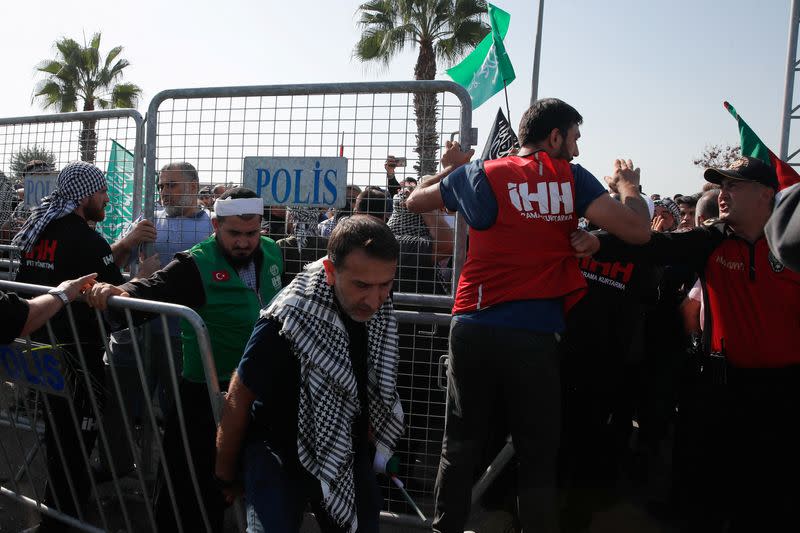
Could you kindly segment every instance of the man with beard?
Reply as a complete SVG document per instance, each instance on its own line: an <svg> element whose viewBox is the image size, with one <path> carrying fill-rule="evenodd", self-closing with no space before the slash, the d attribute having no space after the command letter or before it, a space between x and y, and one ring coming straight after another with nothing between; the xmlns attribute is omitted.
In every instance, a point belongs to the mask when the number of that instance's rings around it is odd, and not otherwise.
<svg viewBox="0 0 800 533"><path fill-rule="evenodd" d="M587 238L578 229L578 219L583 216L625 240L642 243L649 239L648 209L639 192L639 173L631 161L616 160L614 175L606 179L610 188L621 195L621 202L613 201L598 180L582 167L569 162L579 155L578 142L583 117L572 107L559 99L539 99L524 113L518 130L521 148L517 156L468 163L474 151L462 152L458 144L448 141L442 157L442 171L418 186L406 201L409 211L420 213L444 207L462 214L469 226L469 247L455 298L451 328L445 433L436 485L436 512L432 529L442 533L463 532L470 508L470 485L491 419L504 416L511 429L514 448L519 461L518 492L521 523L525 531L558 532L556 480L556 460L561 429L559 359L556 347L558 334L565 329L565 314L584 293L587 285L570 244Z"/></svg>
<svg viewBox="0 0 800 533"><path fill-rule="evenodd" d="M113 260L113 254L107 242L88 225L104 220L105 207L109 200L106 181L102 170L83 161L66 165L59 175L56 190L36 207L12 242L22 253L20 269L16 281L34 284L56 286L67 280L78 278L88 273L96 272L98 281L121 283L123 279ZM48 400L56 427L46 423L45 437L49 482L45 503L49 505L60 504L59 511L77 517L72 493L76 496L78 506L83 506L88 498L90 486L76 430L73 424L66 398L53 397ZM103 370L102 357L104 345L93 310L79 302L71 306L81 344L77 347L66 313L60 312L51 322L56 338L68 354L65 363L69 371L76 372L83 367L77 359L79 351L83 354L94 394L101 405L103 400ZM73 398L87 454L91 452L97 434L95 417L83 379L77 379ZM53 531L66 526L48 517L43 520L42 530ZM50 345L51 340L45 331L33 338ZM55 440L60 440L66 463L61 464ZM68 298L64 291L55 289L51 292L67 303ZM75 491L70 491L67 475L72 481Z"/></svg>
<svg viewBox="0 0 800 533"><path fill-rule="evenodd" d="M215 203L215 216L212 220L215 234L183 253L177 254L172 262L149 278L114 286L106 284L95 285L86 297L89 304L105 310L108 297L121 295L156 300L188 306L196 310L208 327L218 376L224 379L232 374L238 364L261 308L266 305L281 288L282 259L280 251L274 241L259 234L264 201L249 189L239 187L226 191ZM179 389L189 444L205 508L213 531L223 530L224 499L213 477L215 424L208 395L200 351L194 330L189 324L182 324L183 371ZM177 412L175 408L167 418L164 439L165 453L184 531L204 531L201 512L195 497L180 435ZM160 531L174 531L176 518L165 483L159 481L156 494L156 517ZM228 381L220 381L221 390L227 390Z"/></svg>
<svg viewBox="0 0 800 533"><path fill-rule="evenodd" d="M138 256L142 262L139 268L139 277L145 277L166 266L175 254L188 249L209 237L213 230L210 214L198 205L199 176L194 166L187 162L171 162L164 166L158 176L158 188L163 208L155 211L152 223L146 219L133 223L122 238L112 245L116 263L121 267L128 264L132 256ZM141 416L142 393L129 329L112 334L110 344L111 358L118 371L118 376L126 392L126 407L133 416ZM150 392L158 390L159 405L164 414L170 411L172 402L170 368L161 321L157 319L151 322L149 331L152 339L149 352L143 355L151 361L150 367L155 371L149 376L148 385ZM127 472L133 468L133 457L126 442L121 416L109 416L114 462L117 472ZM171 316L167 322L174 366L180 372L182 359L181 352L180 326L177 318ZM110 479L110 472L105 461L105 456L101 455L102 468L97 471L100 479ZM154 241L154 254L146 259L140 245ZM120 407L112 395L110 409L114 410ZM141 329L135 328L140 344L144 339Z"/></svg>
<svg viewBox="0 0 800 533"><path fill-rule="evenodd" d="M693 477L684 486L693 490L687 515L696 531L796 531L800 525L795 507L800 491L795 481L800 474L800 427L797 422L800 406L800 351L796 350L800 331L800 274L790 271L771 254L765 238L765 225L770 217L779 185L775 169L757 158L741 157L727 169L706 169L705 180L721 185L718 201L721 222L682 233L654 233L648 245L631 247L610 236L600 235L601 248L595 260L615 259L686 265L699 274L703 291L705 320L701 353L696 362L698 384L709 388L717 411L708 409L711 402L701 402L703 424L694 427L703 433L689 436L697 443L691 465L685 468Z"/></svg>
<svg viewBox="0 0 800 533"><path fill-rule="evenodd" d="M217 438L216 476L229 488L237 476L240 449L244 448L244 470L249 531L298 532L306 505L311 504L322 532L378 532L380 497L373 468L382 470L403 428L403 414L395 386L398 360L397 324L390 297L400 247L386 224L369 216L355 215L341 221L331 235L322 268L304 269L261 315L230 386Z"/></svg>

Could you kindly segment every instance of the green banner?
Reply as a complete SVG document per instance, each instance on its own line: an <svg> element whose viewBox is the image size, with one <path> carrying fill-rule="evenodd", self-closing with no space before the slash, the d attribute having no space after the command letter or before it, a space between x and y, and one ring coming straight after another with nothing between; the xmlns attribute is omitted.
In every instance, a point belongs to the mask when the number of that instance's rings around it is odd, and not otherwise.
<svg viewBox="0 0 800 533"><path fill-rule="evenodd" d="M508 30L510 19L510 14L488 3L488 10L489 20L492 30L462 62L452 68L447 70L447 74L457 83L466 88L472 99L474 110L515 79L515 72L504 46L503 40Z"/></svg>
<svg viewBox="0 0 800 533"><path fill-rule="evenodd" d="M106 214L105 219L97 224L96 229L110 244L117 241L125 228L133 221L134 169L134 154L112 139L112 143L106 177L110 201L106 208Z"/></svg>

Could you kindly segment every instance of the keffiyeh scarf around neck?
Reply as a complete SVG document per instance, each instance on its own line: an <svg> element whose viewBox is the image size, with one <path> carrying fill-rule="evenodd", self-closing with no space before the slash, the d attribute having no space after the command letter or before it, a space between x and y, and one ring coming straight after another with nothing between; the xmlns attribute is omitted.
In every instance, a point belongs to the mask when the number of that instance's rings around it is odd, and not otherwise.
<svg viewBox="0 0 800 533"><path fill-rule="evenodd" d="M282 323L280 334L286 337L300 364L300 387L298 409L298 455L301 465L320 482L323 500L322 505L334 522L352 532L358 529L355 502L351 426L361 408L349 351L349 339L336 304L333 288L326 283L324 269L319 268L302 271L260 315L275 319ZM403 429L403 413L396 387L398 355L397 321L391 301L387 300L366 324L368 341L368 412L370 425L376 446L381 453L390 456Z"/></svg>

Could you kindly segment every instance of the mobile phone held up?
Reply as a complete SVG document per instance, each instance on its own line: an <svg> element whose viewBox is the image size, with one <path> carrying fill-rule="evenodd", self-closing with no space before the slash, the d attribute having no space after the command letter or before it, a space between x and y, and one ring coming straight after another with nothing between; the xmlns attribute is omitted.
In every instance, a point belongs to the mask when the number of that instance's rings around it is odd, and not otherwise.
<svg viewBox="0 0 800 533"><path fill-rule="evenodd" d="M387 159L387 164L391 167L395 168L398 167L405 167L407 163L407 159L404 157L396 157L388 154Z"/></svg>

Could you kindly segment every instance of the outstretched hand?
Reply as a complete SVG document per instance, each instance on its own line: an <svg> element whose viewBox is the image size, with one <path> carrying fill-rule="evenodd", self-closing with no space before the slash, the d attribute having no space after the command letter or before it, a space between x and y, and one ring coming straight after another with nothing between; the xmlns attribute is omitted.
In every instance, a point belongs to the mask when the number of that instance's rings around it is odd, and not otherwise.
<svg viewBox="0 0 800 533"><path fill-rule="evenodd" d="M612 175L604 178L611 192L615 193L619 193L621 188L633 187L637 192L640 184L640 168L636 168L631 160L616 159L614 163L614 170Z"/></svg>
<svg viewBox="0 0 800 533"><path fill-rule="evenodd" d="M469 162L475 152L473 148L465 152L461 150L459 142L447 140L445 145L445 149L441 158L441 163L443 168L451 167L456 168Z"/></svg>
<svg viewBox="0 0 800 533"><path fill-rule="evenodd" d="M96 283L95 279L98 273L92 273L77 279L64 281L56 287L64 291L70 302L75 300L77 296L91 288Z"/></svg>

